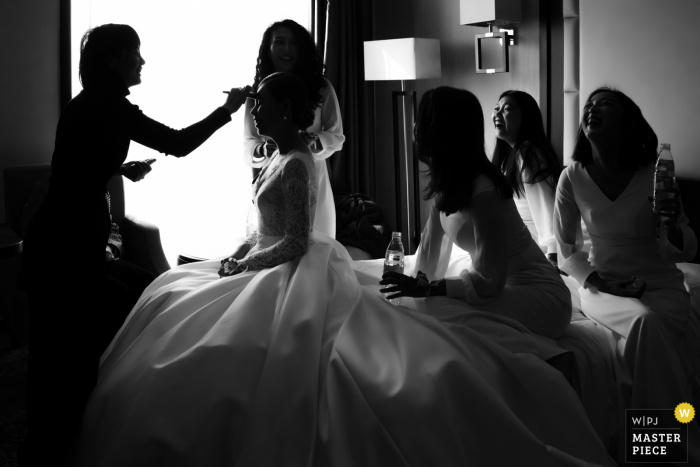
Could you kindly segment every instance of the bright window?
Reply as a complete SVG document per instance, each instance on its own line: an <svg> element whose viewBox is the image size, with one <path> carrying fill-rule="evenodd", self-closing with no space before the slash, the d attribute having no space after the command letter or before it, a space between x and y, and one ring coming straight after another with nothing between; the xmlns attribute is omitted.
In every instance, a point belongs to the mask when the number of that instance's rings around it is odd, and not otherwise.
<svg viewBox="0 0 700 467"><path fill-rule="evenodd" d="M170 0L71 0L73 96L82 90L78 77L79 45L81 37L88 28L107 23L130 24L141 38L141 54L146 62L141 73L142 83L131 88L128 99L150 117L175 129L183 128L205 117L225 101L224 90L253 83L257 55L263 32L273 22L288 18L308 27L310 0L268 0L242 1L202 0L192 1ZM175 266L177 255L183 253L209 258L231 254L237 240L245 235L246 218L251 202L252 170L244 164L242 155L243 115L242 107L230 122L190 155L179 159L156 152L132 141L127 161L156 158L152 172L142 181L135 183L125 179L127 212L158 225L165 254L171 266Z"/></svg>

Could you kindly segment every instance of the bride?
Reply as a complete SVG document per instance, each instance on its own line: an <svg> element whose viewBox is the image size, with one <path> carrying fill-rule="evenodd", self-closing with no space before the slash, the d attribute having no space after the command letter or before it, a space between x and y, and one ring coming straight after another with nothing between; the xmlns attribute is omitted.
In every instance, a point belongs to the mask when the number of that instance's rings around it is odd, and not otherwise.
<svg viewBox="0 0 700 467"><path fill-rule="evenodd" d="M101 359L98 382L85 411L76 464L82 466L332 466L472 465L507 466L525 463L541 466L614 466L589 423L578 397L562 375L543 361L537 337L514 320L474 311L476 325L454 331L427 313L394 306L384 300L375 279L355 268L345 249L334 240L311 229L316 198L313 161L297 130L308 124L303 83L289 73L275 73L261 82L252 114L259 132L273 139L280 151L254 183L255 202L260 214L259 234L226 258L179 266L156 279L144 293ZM500 344L476 328L504 336Z"/></svg>

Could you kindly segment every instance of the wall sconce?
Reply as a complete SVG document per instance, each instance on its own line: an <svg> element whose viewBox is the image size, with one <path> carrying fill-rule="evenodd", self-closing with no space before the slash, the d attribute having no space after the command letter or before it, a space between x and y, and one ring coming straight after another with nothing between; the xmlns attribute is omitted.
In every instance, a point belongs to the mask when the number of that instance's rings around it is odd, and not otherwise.
<svg viewBox="0 0 700 467"><path fill-rule="evenodd" d="M501 26L521 22L522 8L520 0L460 0L460 25L488 26L488 33L475 35L475 60L477 73L497 73L509 71L509 60L508 47L516 44L515 35L515 29L502 29L497 32L492 31L495 24Z"/></svg>
<svg viewBox="0 0 700 467"><path fill-rule="evenodd" d="M408 255L414 253L420 240L420 200L418 160L413 156L412 133L416 104L416 91L406 91L405 80L441 78L440 42L436 39L414 38L400 39L364 42L364 54L365 80L401 80L401 91L392 91L394 138L394 156L396 203L396 227L398 231L407 232L404 236L404 246ZM403 159L405 192L401 185L401 163ZM410 194L411 188L409 169L411 166L413 173L413 198ZM399 119L399 107L403 118ZM400 157L402 146L404 158ZM405 222L402 212L406 213Z"/></svg>

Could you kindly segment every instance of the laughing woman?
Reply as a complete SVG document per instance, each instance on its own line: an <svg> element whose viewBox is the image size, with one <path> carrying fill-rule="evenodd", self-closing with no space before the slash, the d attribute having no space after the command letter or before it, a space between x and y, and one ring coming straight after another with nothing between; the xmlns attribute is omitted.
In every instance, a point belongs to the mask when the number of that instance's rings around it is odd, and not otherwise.
<svg viewBox="0 0 700 467"><path fill-rule="evenodd" d="M678 198L666 200L659 213L654 212L648 199L653 193L657 143L656 135L637 105L621 91L601 87L591 93L584 107L572 162L563 172L558 183L554 218L555 232L563 258L559 258L560 268L579 282L582 312L613 332L618 341L617 349L633 380L626 409L674 409L679 403L691 400L687 336L691 299L685 287L683 273L674 264L694 258L697 247L697 239L688 222ZM691 462L700 463L700 430L695 420L689 424ZM590 254L582 250L581 218L588 229L592 243Z"/></svg>
<svg viewBox="0 0 700 467"><path fill-rule="evenodd" d="M514 200L518 211L533 237L552 264L557 265L557 250L552 225L555 189L561 170L561 165L551 144L545 134L540 111L536 101L526 92L510 90L501 94L492 115L497 138L493 156L493 163L504 173L514 190Z"/></svg>

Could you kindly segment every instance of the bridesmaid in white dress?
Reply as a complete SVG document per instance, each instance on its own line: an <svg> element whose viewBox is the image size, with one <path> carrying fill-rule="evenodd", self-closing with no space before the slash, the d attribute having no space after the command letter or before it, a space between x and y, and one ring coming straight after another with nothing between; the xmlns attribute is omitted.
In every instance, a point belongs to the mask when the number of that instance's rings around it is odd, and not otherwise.
<svg viewBox="0 0 700 467"><path fill-rule="evenodd" d="M553 338L559 338L571 320L571 295L554 267L548 263L519 215L512 197L513 190L508 181L488 159L483 150L483 125L478 123L483 114L478 100L468 91L442 87L427 92L421 101L415 132L419 158L428 165L429 180L426 198L433 198L432 209L417 252L416 268L435 280L431 287L416 287L416 279L401 275L397 287L385 289L399 291L398 296L418 296L439 295L460 298L477 309L516 319L534 333ZM470 254L473 264L458 277L444 278L453 243ZM463 133L465 128L471 128L473 133L460 139L458 148L448 135ZM382 284L393 284L395 273L388 273Z"/></svg>
<svg viewBox="0 0 700 467"><path fill-rule="evenodd" d="M561 172L561 164L544 131L540 110L534 98L525 92L510 90L501 94L492 114L492 118L497 138L492 161L504 174L513 188L516 208L533 237L551 263L557 266L557 249L552 224L556 183Z"/></svg>
<svg viewBox="0 0 700 467"><path fill-rule="evenodd" d="M293 20L286 19L272 24L264 33L257 60L254 90L258 87L261 81L273 72L291 72L301 78L309 91L310 105L314 112L313 122L307 127L299 127L303 137L310 149L315 162L318 191L318 201L313 228L335 239L336 220L335 207L326 161L334 153L341 150L345 140L338 101L333 86L324 76L324 64L308 31ZM275 142L270 138L259 134L254 125L251 115L247 111L244 116L244 160L247 165L254 168L262 168L277 149ZM252 108L253 100L247 101L247 109Z"/></svg>
<svg viewBox="0 0 700 467"><path fill-rule="evenodd" d="M77 465L94 467L349 466L385 467L446 465L509 466L523 464L551 467L615 466L589 422L578 397L560 373L542 360L562 351L510 318L474 311L468 324L455 330L426 313L390 305L375 288L359 285L368 277L355 269L347 251L336 241L312 229L316 189L311 155L297 128L301 122L293 100L304 91L302 82L290 74L275 74L260 84L253 115L260 132L273 138L280 150L254 186L261 221L254 248L241 247L232 257L182 265L162 275L149 286L100 361L99 380L84 415ZM543 262L542 256L521 222L522 232Z"/></svg>
<svg viewBox="0 0 700 467"><path fill-rule="evenodd" d="M691 402L690 372L685 339L691 303L683 282L683 274L674 264L694 258L697 248L697 240L677 198L667 201L660 215L654 212L649 198L653 193L657 138L636 104L622 92L600 87L592 93L585 106L571 165L564 170L558 183L554 218L555 232L562 256L559 260L561 269L578 281L583 313L614 332L618 340L618 351L632 378L631 393L625 403L628 408L674 409L680 402ZM700 433L695 422L691 422L691 457L700 462ZM589 254L582 250L581 217L588 229L592 244Z"/></svg>

